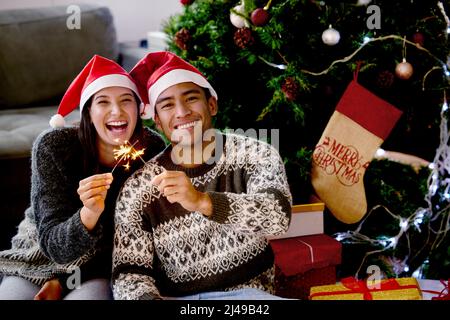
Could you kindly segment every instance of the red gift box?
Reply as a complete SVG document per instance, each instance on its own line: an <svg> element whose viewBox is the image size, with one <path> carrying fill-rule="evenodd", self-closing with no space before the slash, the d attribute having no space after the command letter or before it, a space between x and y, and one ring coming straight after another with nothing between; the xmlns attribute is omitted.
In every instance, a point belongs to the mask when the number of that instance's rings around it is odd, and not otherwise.
<svg viewBox="0 0 450 320"><path fill-rule="evenodd" d="M329 236L324 234L306 236L284 239L270 241L275 257L276 274L275 281L275 289L278 296L289 298L304 299L308 299L311 286L331 284L336 284L336 266L341 263L341 257L342 247L341 243Z"/></svg>

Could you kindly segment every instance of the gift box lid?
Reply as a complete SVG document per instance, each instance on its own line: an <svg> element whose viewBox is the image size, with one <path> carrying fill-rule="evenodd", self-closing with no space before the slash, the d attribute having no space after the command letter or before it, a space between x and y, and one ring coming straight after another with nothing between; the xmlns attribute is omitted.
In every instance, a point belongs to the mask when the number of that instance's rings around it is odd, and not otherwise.
<svg viewBox="0 0 450 320"><path fill-rule="evenodd" d="M303 273L312 269L326 267L332 265L337 265L341 263L341 258L342 246L340 242L325 234L320 234L316 235L311 235L270 241L275 257L275 264L285 276L291 276L299 273Z"/></svg>
<svg viewBox="0 0 450 320"><path fill-rule="evenodd" d="M288 238L302 236L318 234L323 234L324 230L324 219L323 212L326 205L322 202L316 202L318 203L313 203L297 205L293 205L291 209L291 219L290 224L288 229L285 233L275 236L267 236L268 240L272 240Z"/></svg>

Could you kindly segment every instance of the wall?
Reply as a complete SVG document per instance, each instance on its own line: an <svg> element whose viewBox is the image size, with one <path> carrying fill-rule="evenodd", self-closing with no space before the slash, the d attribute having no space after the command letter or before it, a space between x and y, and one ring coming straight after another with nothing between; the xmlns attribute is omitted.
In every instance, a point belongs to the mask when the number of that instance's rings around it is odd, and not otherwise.
<svg viewBox="0 0 450 320"><path fill-rule="evenodd" d="M37 7L61 5L69 5L79 3L92 3L109 7L114 17L119 41L136 41L142 39L146 39L148 31L161 31L162 23L169 17L174 14L182 12L183 7L179 0L93 0L89 1L81 0L76 1L72 0L2 0L0 3L0 10L9 9L14 9L32 7Z"/></svg>

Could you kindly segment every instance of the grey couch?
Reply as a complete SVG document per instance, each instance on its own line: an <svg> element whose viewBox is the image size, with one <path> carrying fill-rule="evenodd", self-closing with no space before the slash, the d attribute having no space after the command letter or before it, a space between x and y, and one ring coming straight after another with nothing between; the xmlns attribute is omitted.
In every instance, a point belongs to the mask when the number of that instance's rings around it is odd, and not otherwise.
<svg viewBox="0 0 450 320"><path fill-rule="evenodd" d="M33 141L41 132L49 127L48 122L51 116L56 113L59 101L69 84L87 62L95 53L115 60L119 60L119 50L113 18L108 8L83 4L79 5L80 11L80 29L69 29L66 24L72 13L67 13L67 6L0 11L0 200L0 249L10 248L10 239L16 232L16 227L23 217L24 211L30 202L30 153ZM79 120L79 113L77 109L66 120L66 124Z"/></svg>

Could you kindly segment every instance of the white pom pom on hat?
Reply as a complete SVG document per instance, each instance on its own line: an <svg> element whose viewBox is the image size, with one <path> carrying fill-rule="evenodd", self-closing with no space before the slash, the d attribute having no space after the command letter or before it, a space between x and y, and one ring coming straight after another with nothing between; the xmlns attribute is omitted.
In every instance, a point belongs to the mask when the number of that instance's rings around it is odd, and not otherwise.
<svg viewBox="0 0 450 320"><path fill-rule="evenodd" d="M152 109L150 108L150 104L146 103L147 104L141 103L140 106L140 117L143 119L153 119L154 117L153 112L152 114Z"/></svg>
<svg viewBox="0 0 450 320"><path fill-rule="evenodd" d="M52 128L60 128L65 126L65 121L63 116L59 114L56 114L52 116L49 122L49 123Z"/></svg>
<svg viewBox="0 0 450 320"><path fill-rule="evenodd" d="M64 117L72 112L79 106L81 115L84 106L89 99L97 92L102 89L109 87L116 86L128 88L137 94L140 99L141 97L136 85L128 73L119 65L114 61L108 59L98 55L94 55L92 59L87 64L72 82L68 88L62 99L57 112L50 120L50 126L54 128L65 126Z"/></svg>
<svg viewBox="0 0 450 320"><path fill-rule="evenodd" d="M211 95L217 99L218 97L216 92L203 74L191 64L170 52L164 51L160 52L153 52L149 53L136 64L130 72L130 74L137 84L144 102L146 104L144 116L154 118L156 100L161 93L168 88L174 85L185 82L192 82L201 87L209 89ZM143 117L141 112L141 117Z"/></svg>

